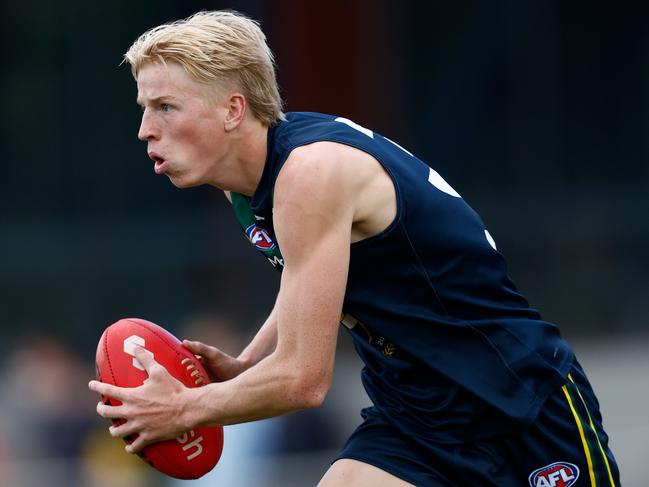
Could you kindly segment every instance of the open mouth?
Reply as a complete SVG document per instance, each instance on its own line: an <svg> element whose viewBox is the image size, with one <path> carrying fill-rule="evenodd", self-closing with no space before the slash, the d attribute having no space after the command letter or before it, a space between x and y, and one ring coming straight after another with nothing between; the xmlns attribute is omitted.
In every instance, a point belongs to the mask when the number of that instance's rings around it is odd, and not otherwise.
<svg viewBox="0 0 649 487"><path fill-rule="evenodd" d="M167 166L165 159L155 154L151 154L150 157L152 161L153 159L154 165L154 170L156 174L162 174L165 172L166 164Z"/></svg>

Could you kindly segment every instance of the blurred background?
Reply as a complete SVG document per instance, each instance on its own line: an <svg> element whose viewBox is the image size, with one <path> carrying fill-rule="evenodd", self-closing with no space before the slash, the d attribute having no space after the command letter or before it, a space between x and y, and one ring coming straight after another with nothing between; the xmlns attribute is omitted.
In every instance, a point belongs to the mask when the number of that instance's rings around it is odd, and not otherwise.
<svg viewBox="0 0 649 487"><path fill-rule="evenodd" d="M85 386L94 373L95 346L104 328L121 317L142 317L161 324L179 336L206 340L236 355L270 312L279 277L245 240L222 194L210 187L181 191L154 173L143 144L136 139L140 114L129 68L120 64L123 52L147 28L205 9L234 8L260 21L277 60L279 81L288 110L320 111L345 116L396 141L431 164L480 213L509 263L511 276L546 320L557 322L577 352L601 401L604 418L626 487L647 486L645 468L649 443L649 336L646 317L649 306L649 4L645 2L475 1L232 1L156 0L99 2L28 0L1 3L0 38L4 47L0 88L4 110L0 125L3 162L0 219L0 486L178 486L127 454L93 410L97 399ZM360 367L347 336L341 336L334 388L322 409L268 421L226 428L224 457L212 474L190 485L255 486L313 486L360 418L358 411L367 401L358 378Z"/></svg>

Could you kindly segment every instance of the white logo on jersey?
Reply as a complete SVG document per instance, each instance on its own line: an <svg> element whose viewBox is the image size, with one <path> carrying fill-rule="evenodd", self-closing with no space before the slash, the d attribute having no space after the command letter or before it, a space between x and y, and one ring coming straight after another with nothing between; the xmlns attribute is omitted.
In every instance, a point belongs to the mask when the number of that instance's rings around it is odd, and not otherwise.
<svg viewBox="0 0 649 487"><path fill-rule="evenodd" d="M374 137L374 133L373 131L362 126L346 118L339 117L334 120L337 122L343 123L373 139ZM400 145L390 139L384 136L383 138L414 158L414 155Z"/></svg>
<svg viewBox="0 0 649 487"><path fill-rule="evenodd" d="M195 448L195 451L187 455L187 460L191 460L190 461L198 456L203 452L203 448L201 444L203 437L201 436L188 443L189 439L195 437L195 433L194 430L190 430L188 435L187 431L176 438L178 442L182 445L182 450L186 452L191 449Z"/></svg>
<svg viewBox="0 0 649 487"><path fill-rule="evenodd" d="M493 238L487 230L485 228L484 234L485 232L485 236L488 242L494 250L497 250L496 244Z"/></svg>
<svg viewBox="0 0 649 487"><path fill-rule="evenodd" d="M443 179L441 175L431 168L430 167L428 181L434 186L441 191L452 196L460 198L461 196Z"/></svg>
<svg viewBox="0 0 649 487"><path fill-rule="evenodd" d="M284 262L283 258L279 258L278 256L273 256L272 258L268 257L267 258L269 262L273 265L273 267L277 268L278 265L283 268L284 266Z"/></svg>
<svg viewBox="0 0 649 487"><path fill-rule="evenodd" d="M145 347L145 341L143 338L136 335L132 335L124 340L123 347L124 352L129 355L133 357L132 362L133 367L138 369L144 371L145 369L141 364L135 357L134 351L136 346ZM150 351L145 349L146 353L153 357L155 355Z"/></svg>
<svg viewBox="0 0 649 487"><path fill-rule="evenodd" d="M386 137L384 137L384 139L391 143L406 153L412 157L414 157L414 155L409 151L397 143L390 139Z"/></svg>
<svg viewBox="0 0 649 487"><path fill-rule="evenodd" d="M366 128L346 118L342 117L339 117L335 119L336 122L340 122L345 124L363 133L369 137L374 139L374 134L372 130Z"/></svg>

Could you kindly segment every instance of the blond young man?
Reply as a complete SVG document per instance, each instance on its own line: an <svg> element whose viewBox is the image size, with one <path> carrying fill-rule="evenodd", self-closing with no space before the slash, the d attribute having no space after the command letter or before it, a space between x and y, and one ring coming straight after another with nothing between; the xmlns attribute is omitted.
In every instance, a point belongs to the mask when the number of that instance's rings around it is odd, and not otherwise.
<svg viewBox="0 0 649 487"><path fill-rule="evenodd" d="M364 363L363 384L374 405L362 411L363 420L319 483L321 487L342 486L593 485L619 485L617 467L608 446L595 397L573 353L556 328L531 309L506 275L503 257L479 217L438 173L399 145L345 118L312 113L283 114L270 50L257 23L233 11L202 12L180 21L157 27L142 35L124 55L138 84L138 104L144 109L138 137L145 142L155 170L180 188L208 184L225 191L249 240L282 274L276 305L251 343L236 359L207 344L186 340L185 345L202 359L215 382L202 388L187 389L140 349L136 354L151 376L141 388L124 389L93 381L90 389L122 401L122 406L97 405L100 416L127 419L125 424L109 428L114 436L140 435L126 450L136 453L145 446L199 426L253 421L321 405L331 384L339 322L346 326Z"/></svg>

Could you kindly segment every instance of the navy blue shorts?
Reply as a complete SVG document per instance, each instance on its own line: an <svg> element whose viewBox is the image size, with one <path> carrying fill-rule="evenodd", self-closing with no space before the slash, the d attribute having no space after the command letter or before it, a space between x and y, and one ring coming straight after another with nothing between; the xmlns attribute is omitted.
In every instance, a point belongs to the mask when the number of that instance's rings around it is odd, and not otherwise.
<svg viewBox="0 0 649 487"><path fill-rule="evenodd" d="M515 486L552 487L620 486L618 467L608 445L608 438L603 429L597 400L581 367L575 362L567 383L549 397L535 422L522 434L495 437L470 444L453 445L416 441L377 414L364 415L365 420L354 432L336 459L349 458L373 465L419 487Z"/></svg>

